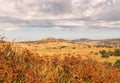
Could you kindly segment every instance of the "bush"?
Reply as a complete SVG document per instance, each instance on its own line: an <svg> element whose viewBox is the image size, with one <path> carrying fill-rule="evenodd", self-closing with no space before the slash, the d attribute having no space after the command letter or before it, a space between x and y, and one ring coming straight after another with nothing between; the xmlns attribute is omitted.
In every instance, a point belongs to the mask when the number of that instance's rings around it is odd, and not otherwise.
<svg viewBox="0 0 120 83"><path fill-rule="evenodd" d="M0 46L0 83L114 83L114 82L118 83L120 82L119 75L120 77L120 72L110 67L112 65L109 63L101 63L94 61L87 59L89 60L81 60L81 57L74 56L67 56L71 54L69 54L62 57L55 55L47 56L39 56L35 54L34 54L30 51L21 47L21 50L14 50L13 48L17 46L12 46L15 44L8 43L10 44L5 44L2 46ZM104 54L104 50L102 53Z"/></svg>
<svg viewBox="0 0 120 83"><path fill-rule="evenodd" d="M114 51L108 50L110 51L106 51L104 50L98 52L102 55L103 58L108 58L110 56L120 56L120 49L115 49Z"/></svg>
<svg viewBox="0 0 120 83"><path fill-rule="evenodd" d="M90 51L91 55L93 52L94 51Z"/></svg>
<svg viewBox="0 0 120 83"><path fill-rule="evenodd" d="M113 56L114 55L114 51L113 53L110 49L107 53L109 56Z"/></svg>
<svg viewBox="0 0 120 83"><path fill-rule="evenodd" d="M102 55L102 58L109 58L109 57L108 53L104 50L98 52Z"/></svg>
<svg viewBox="0 0 120 83"><path fill-rule="evenodd" d="M118 68L119 70L120 68L120 60L118 60L114 63L114 67Z"/></svg>
<svg viewBox="0 0 120 83"><path fill-rule="evenodd" d="M114 56L120 56L120 49L115 49L114 54Z"/></svg>
<svg viewBox="0 0 120 83"><path fill-rule="evenodd" d="M104 64L105 65L109 67L112 67L112 63L110 62L105 61Z"/></svg>
<svg viewBox="0 0 120 83"><path fill-rule="evenodd" d="M98 53L95 53L95 55L98 55Z"/></svg>
<svg viewBox="0 0 120 83"><path fill-rule="evenodd" d="M74 47L72 47L72 49L77 49Z"/></svg>

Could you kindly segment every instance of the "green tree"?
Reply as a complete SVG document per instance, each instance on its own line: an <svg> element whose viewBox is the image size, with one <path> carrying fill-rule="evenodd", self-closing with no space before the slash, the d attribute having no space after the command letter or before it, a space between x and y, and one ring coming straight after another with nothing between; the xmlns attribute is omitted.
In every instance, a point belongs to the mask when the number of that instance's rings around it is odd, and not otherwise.
<svg viewBox="0 0 120 83"><path fill-rule="evenodd" d="M107 53L109 56L113 56L114 55L114 51L113 53L110 49Z"/></svg>
<svg viewBox="0 0 120 83"><path fill-rule="evenodd" d="M119 70L120 68L120 60L118 60L114 63L114 67L118 68Z"/></svg>
<svg viewBox="0 0 120 83"><path fill-rule="evenodd" d="M102 55L102 58L109 58L109 57L108 53L104 50L98 52Z"/></svg>
<svg viewBox="0 0 120 83"><path fill-rule="evenodd" d="M120 49L115 49L114 54L114 56L120 56Z"/></svg>

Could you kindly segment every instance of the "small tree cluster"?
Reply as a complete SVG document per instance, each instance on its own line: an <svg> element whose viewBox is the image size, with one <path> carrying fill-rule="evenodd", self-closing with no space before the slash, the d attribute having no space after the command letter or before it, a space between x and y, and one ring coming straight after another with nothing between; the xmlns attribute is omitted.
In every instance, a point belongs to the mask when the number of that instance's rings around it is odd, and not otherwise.
<svg viewBox="0 0 120 83"><path fill-rule="evenodd" d="M118 68L119 70L120 68L120 60L118 60L114 63L114 67Z"/></svg>
<svg viewBox="0 0 120 83"><path fill-rule="evenodd" d="M108 53L104 50L98 52L102 55L103 58L109 58L109 57Z"/></svg>
<svg viewBox="0 0 120 83"><path fill-rule="evenodd" d="M120 49L115 49L114 54L114 56L120 56Z"/></svg>
<svg viewBox="0 0 120 83"><path fill-rule="evenodd" d="M110 56L120 56L120 49L115 49L114 51L108 50L110 51L106 51L104 50L98 52L102 55L103 58L108 58Z"/></svg>

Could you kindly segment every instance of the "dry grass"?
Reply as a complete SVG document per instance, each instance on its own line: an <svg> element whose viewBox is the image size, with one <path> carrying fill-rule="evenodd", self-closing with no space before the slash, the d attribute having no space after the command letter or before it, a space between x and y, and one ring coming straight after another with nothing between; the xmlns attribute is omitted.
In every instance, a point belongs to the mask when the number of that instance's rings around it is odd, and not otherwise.
<svg viewBox="0 0 120 83"><path fill-rule="evenodd" d="M31 48L25 46L21 47L22 43L21 45L13 43L5 43L1 45L0 46L0 83L119 83L120 81L120 71L115 68L107 63L103 63L91 60L93 58L91 57L86 55L83 57L87 57L84 59L83 59L82 55L76 55L69 53L60 54L54 51L55 54L51 55L49 55L49 51L51 50L44 50L46 51L48 55L40 56L37 54L30 51L32 49L35 49L31 47ZM25 48L29 48L30 49L29 51L28 49ZM66 49L65 47L64 50ZM71 49L70 47L69 49ZM64 52L66 52L65 50ZM38 50L38 47L37 48Z"/></svg>
<svg viewBox="0 0 120 83"><path fill-rule="evenodd" d="M64 54L70 54L75 56L79 56L78 55L82 57L83 59L87 59L89 58L95 60L99 62L103 62L105 61L109 62L114 63L115 61L120 59L120 57L111 57L107 59L103 58L101 58L101 55L99 53L100 50L104 50L108 51L109 50L113 51L115 48L105 48L99 47L101 48L93 47L94 43L95 42L90 43L92 42L85 44L87 43L82 42L84 43L75 43L75 44L64 42L60 43L56 42L52 42L52 43L36 44L20 44L20 46L24 47L34 52L35 53L37 53L42 56L43 55L60 55L64 57ZM59 48L63 46L67 46L64 48ZM88 45L92 46L89 48Z"/></svg>

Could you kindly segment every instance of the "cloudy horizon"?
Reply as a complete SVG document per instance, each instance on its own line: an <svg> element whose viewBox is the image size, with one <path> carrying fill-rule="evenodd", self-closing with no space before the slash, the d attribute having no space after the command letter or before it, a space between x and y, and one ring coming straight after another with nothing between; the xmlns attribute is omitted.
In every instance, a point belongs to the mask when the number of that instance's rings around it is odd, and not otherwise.
<svg viewBox="0 0 120 83"><path fill-rule="evenodd" d="M30 35L33 35L34 39L38 39L44 37L50 37L65 38L69 39L72 38L88 38L95 39L114 38L120 38L120 33L119 35L120 29L120 0L0 0L0 6L1 4L0 11L0 34L4 33L8 35L8 37L15 38L18 36L27 36L22 39L27 40L31 40ZM41 33L43 35L39 37L38 37ZM30 31L32 32L26 32L28 31L26 30ZM14 35L17 34L19 35Z"/></svg>

